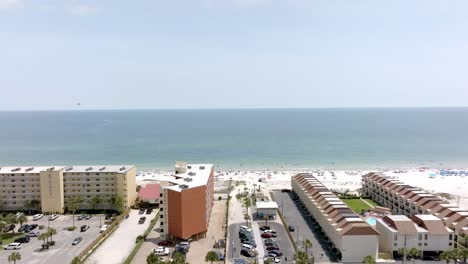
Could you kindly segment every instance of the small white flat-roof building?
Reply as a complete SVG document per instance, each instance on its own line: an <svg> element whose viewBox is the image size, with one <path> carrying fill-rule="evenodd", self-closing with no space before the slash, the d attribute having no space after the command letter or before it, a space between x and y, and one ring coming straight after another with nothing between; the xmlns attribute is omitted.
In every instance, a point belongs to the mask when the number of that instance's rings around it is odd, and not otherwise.
<svg viewBox="0 0 468 264"><path fill-rule="evenodd" d="M405 247L408 249L415 248L423 252L423 255L427 257L432 256L438 256L440 252L453 249L454 232L445 226L442 220L432 215L416 215L411 218L401 215L388 215L381 219L377 219L376 228L381 235L379 238L379 246L380 252L386 253L390 253L396 256L399 249Z"/></svg>
<svg viewBox="0 0 468 264"><path fill-rule="evenodd" d="M265 202L261 201L256 203L257 215L260 219L263 219L266 215L269 219L273 219L276 218L276 215L278 207L277 203L273 201L269 201Z"/></svg>

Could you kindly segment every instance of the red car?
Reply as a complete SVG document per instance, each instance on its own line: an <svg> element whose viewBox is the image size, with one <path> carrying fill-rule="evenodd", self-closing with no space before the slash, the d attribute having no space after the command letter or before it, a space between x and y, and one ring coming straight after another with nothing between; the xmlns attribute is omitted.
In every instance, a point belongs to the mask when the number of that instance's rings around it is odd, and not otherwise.
<svg viewBox="0 0 468 264"><path fill-rule="evenodd" d="M278 250L280 249L279 246L268 246L266 249L267 251Z"/></svg>
<svg viewBox="0 0 468 264"><path fill-rule="evenodd" d="M263 238L272 238L273 237L272 234L268 233L262 233L261 236Z"/></svg>
<svg viewBox="0 0 468 264"><path fill-rule="evenodd" d="M158 246L171 247L174 245L173 242L165 240L164 241L160 241L158 244Z"/></svg>

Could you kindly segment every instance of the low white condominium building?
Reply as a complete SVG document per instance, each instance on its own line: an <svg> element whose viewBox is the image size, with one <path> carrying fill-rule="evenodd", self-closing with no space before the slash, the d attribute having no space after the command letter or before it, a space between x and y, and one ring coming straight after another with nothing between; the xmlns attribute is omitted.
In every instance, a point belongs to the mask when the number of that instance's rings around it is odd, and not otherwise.
<svg viewBox="0 0 468 264"><path fill-rule="evenodd" d="M370 173L362 176L362 184L363 188L362 192L376 201L380 204L391 209L393 214L401 214L410 217L419 214L431 214L442 220L446 226L455 231L456 234L468 234L468 211L448 202L440 197L426 192L418 188L401 182L388 176L377 173Z"/></svg>
<svg viewBox="0 0 468 264"><path fill-rule="evenodd" d="M135 182L136 170L135 166L127 165L122 166L46 166L24 167L0 167L0 201L2 210L24 210L33 209L48 213L63 213L68 199L72 197L79 197L82 202L79 206L80 209L90 209L93 207L91 200L96 196L100 197L101 202L94 207L105 209L114 207L110 201L114 198L118 196L122 198L124 207L129 207L135 202L136 196L136 184Z"/></svg>
<svg viewBox="0 0 468 264"><path fill-rule="evenodd" d="M341 257L341 262L347 262L360 263L365 256L371 256L377 258L378 251L379 233L360 217L355 213L342 201L311 174L300 173L292 177L292 186L293 190L310 215L311 218L317 222Z"/></svg>
<svg viewBox="0 0 468 264"><path fill-rule="evenodd" d="M376 229L381 234L379 238L379 252L384 253L391 253L395 258L398 254L398 250L404 248L408 249L415 248L423 253L423 257L438 256L441 252L453 249L454 243L454 232L445 226L443 222L438 218L432 215L414 215L411 219L403 215L389 215L376 220Z"/></svg>

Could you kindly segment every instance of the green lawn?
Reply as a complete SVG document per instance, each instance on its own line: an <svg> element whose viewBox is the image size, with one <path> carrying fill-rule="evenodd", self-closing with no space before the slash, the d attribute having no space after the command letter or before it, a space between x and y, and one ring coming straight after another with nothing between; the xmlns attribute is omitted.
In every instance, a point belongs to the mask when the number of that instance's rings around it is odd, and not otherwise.
<svg viewBox="0 0 468 264"><path fill-rule="evenodd" d="M366 201L370 204L374 206L379 206L374 200L370 199L363 199Z"/></svg>
<svg viewBox="0 0 468 264"><path fill-rule="evenodd" d="M368 210L372 208L369 206L364 202L359 199L342 199L353 211L359 214L360 214L362 210Z"/></svg>

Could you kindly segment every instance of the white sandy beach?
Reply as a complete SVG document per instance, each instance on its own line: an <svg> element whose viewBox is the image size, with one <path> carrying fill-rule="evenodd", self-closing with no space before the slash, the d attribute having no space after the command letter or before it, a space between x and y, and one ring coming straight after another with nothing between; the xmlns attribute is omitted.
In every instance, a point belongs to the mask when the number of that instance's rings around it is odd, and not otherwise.
<svg viewBox="0 0 468 264"><path fill-rule="evenodd" d="M286 170L284 171L217 171L215 175L216 181L230 180L228 179L256 181L262 179L265 183L266 188L271 189L275 189L290 188L290 180L292 176L300 172L307 172L312 173L329 188L335 190L348 190L352 192L361 188L361 176L371 171L315 170L306 170L302 171L296 170ZM432 193L447 193L455 197L449 201L463 208L468 209L468 177L460 174L456 174L452 176L444 176L440 175L440 171L435 169L413 169L409 170L401 171L390 170L381 172L389 176L394 177L407 184L421 188L426 191ZM156 181L165 181L173 178L172 172L164 171L144 171L137 174L137 184L142 185L149 182Z"/></svg>

